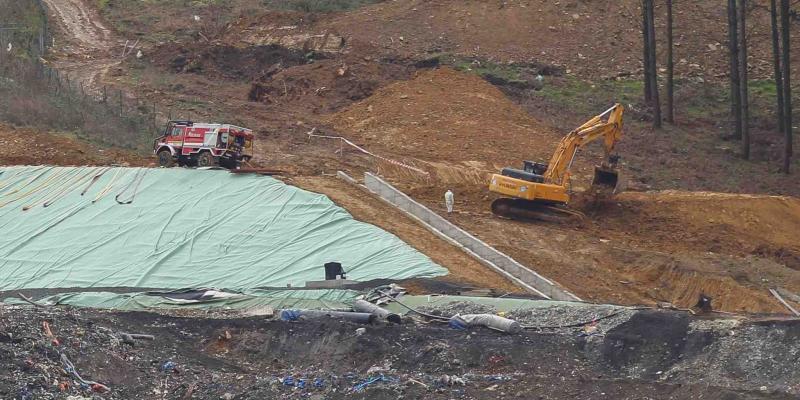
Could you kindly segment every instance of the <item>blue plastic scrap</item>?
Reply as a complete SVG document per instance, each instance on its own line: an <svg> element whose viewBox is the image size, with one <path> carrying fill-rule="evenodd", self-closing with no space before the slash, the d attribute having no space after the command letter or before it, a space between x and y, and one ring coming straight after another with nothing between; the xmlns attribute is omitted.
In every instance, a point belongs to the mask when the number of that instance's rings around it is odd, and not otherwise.
<svg viewBox="0 0 800 400"><path fill-rule="evenodd" d="M456 318L451 318L453 319L450 319L448 324L451 328L460 330L464 330L467 329L467 325L460 319Z"/></svg>
<svg viewBox="0 0 800 400"><path fill-rule="evenodd" d="M381 375L369 378L363 382L354 386L352 391L358 392L370 385L377 382L390 382L392 379L384 376L383 374L379 374Z"/></svg>
<svg viewBox="0 0 800 400"><path fill-rule="evenodd" d="M282 310L280 314L280 317L282 321L296 321L300 318L301 314L301 310Z"/></svg>
<svg viewBox="0 0 800 400"><path fill-rule="evenodd" d="M174 370L176 366L176 364L172 361L167 361L162 364L161 369L162 372L170 372Z"/></svg>

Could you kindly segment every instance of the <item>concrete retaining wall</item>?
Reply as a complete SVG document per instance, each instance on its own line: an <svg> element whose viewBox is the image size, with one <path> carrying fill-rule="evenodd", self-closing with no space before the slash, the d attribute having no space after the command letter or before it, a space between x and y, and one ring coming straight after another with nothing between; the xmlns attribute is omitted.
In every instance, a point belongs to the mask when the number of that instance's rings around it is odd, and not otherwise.
<svg viewBox="0 0 800 400"><path fill-rule="evenodd" d="M568 301L582 301L578 297L562 288L552 281L540 275L458 227L419 203L380 178L370 173L365 173L364 183L367 189L414 217L440 236L446 238L462 247L484 264L502 273L523 286L534 292L550 299Z"/></svg>

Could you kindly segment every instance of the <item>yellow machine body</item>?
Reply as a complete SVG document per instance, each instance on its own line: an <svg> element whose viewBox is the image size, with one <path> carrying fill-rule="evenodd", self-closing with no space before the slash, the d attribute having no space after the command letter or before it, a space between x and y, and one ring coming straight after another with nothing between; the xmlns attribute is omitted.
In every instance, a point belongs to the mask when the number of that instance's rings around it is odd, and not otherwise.
<svg viewBox="0 0 800 400"><path fill-rule="evenodd" d="M569 200L569 194L564 186L542 183L537 183L498 174L492 174L489 190L506 196L531 201L541 201L557 203L567 203Z"/></svg>

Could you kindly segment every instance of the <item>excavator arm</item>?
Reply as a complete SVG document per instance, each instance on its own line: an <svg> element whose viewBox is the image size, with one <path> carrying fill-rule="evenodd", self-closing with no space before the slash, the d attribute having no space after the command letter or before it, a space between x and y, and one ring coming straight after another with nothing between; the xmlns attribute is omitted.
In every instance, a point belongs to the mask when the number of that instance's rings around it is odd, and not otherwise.
<svg viewBox="0 0 800 400"><path fill-rule="evenodd" d="M585 145L602 138L605 152L605 160L602 167L607 168L606 162L614 162L610 155L622 135L623 116L624 108L620 103L615 105L599 115L594 117L571 132L561 140L544 174L544 182L564 186L569 184L570 169L575 158L577 151Z"/></svg>

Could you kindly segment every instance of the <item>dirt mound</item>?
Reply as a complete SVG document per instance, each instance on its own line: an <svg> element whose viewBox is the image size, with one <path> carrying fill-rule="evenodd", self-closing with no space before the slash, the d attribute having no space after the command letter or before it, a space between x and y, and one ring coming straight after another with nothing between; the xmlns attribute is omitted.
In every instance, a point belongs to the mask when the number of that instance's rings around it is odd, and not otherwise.
<svg viewBox="0 0 800 400"><path fill-rule="evenodd" d="M469 160L489 171L497 166L531 157L547 157L558 137L554 132L529 116L508 99L496 88L479 77L446 68L421 71L411 80L395 83L379 90L372 97L351 106L328 118L335 129L373 148L379 148L392 153L434 162L446 161L461 162Z"/></svg>

